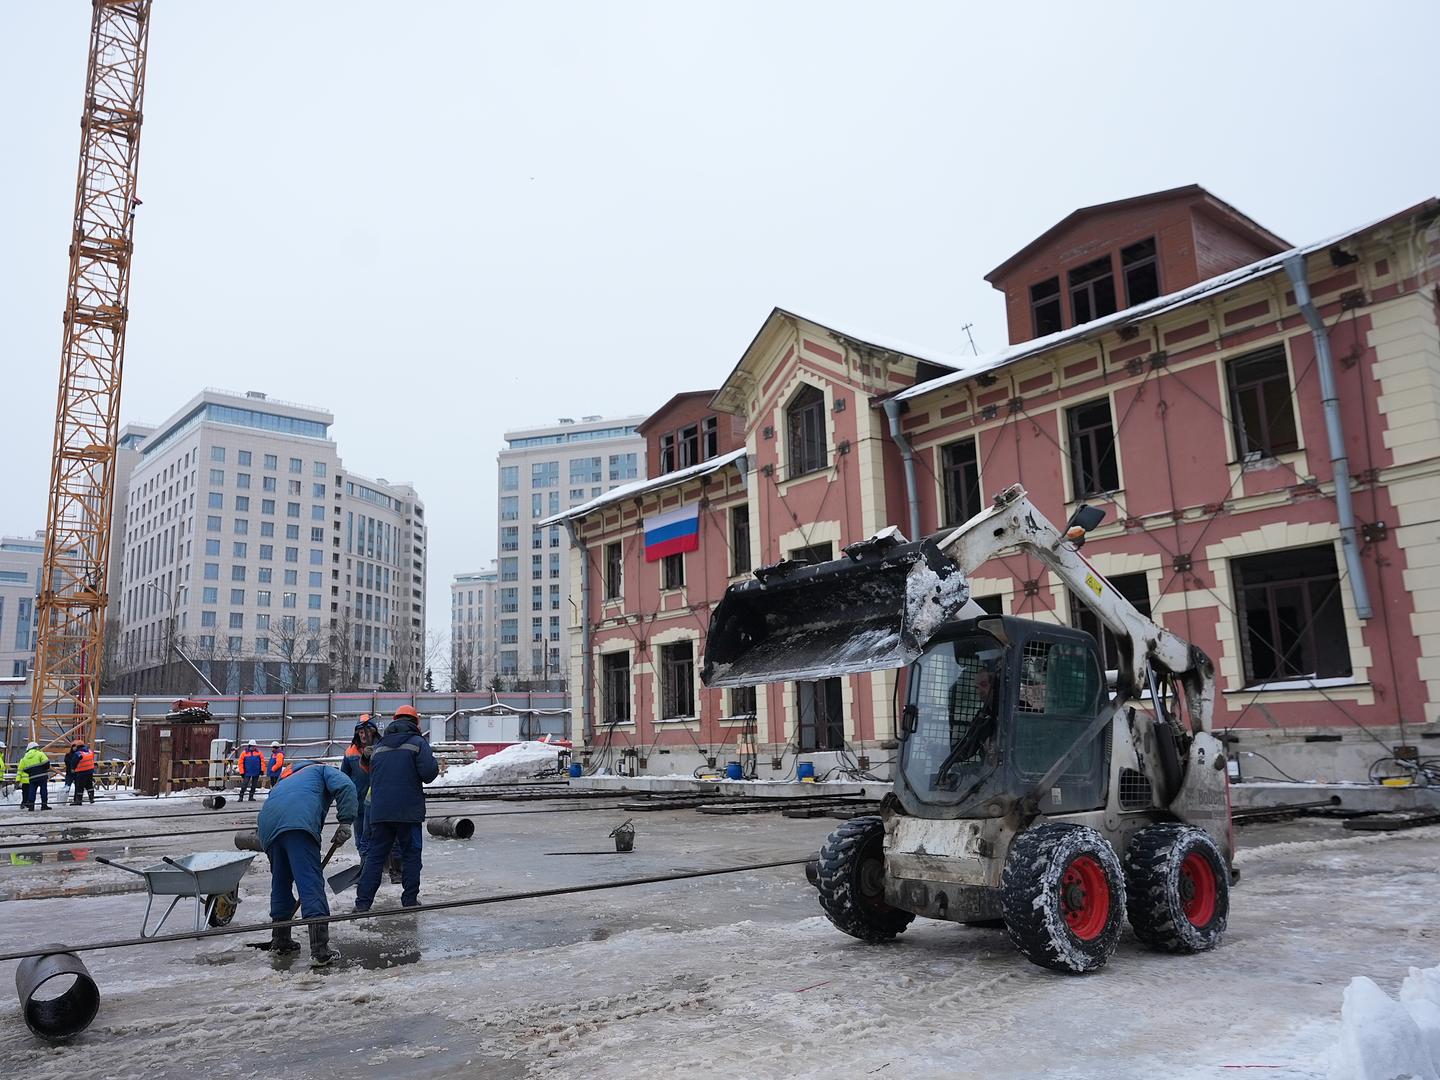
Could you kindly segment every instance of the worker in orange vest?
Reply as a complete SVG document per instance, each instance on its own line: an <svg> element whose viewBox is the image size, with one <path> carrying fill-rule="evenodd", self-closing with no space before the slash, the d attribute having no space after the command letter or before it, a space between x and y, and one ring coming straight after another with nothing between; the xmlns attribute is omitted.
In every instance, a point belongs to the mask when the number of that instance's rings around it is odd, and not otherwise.
<svg viewBox="0 0 1440 1080"><path fill-rule="evenodd" d="M76 749L74 762L72 767L74 796L73 805L82 805L82 796L86 791L89 795L89 802L93 805L95 800L94 783L96 764L96 753L82 742Z"/></svg>
<svg viewBox="0 0 1440 1080"><path fill-rule="evenodd" d="M267 773L271 788L285 775L285 756L278 741L271 741L271 755L267 767Z"/></svg>
<svg viewBox="0 0 1440 1080"><path fill-rule="evenodd" d="M240 792L237 801L244 801L248 793L249 800L254 801L255 791L265 770L265 761L263 753L259 751L254 740L249 740L238 758L237 767L240 774Z"/></svg>

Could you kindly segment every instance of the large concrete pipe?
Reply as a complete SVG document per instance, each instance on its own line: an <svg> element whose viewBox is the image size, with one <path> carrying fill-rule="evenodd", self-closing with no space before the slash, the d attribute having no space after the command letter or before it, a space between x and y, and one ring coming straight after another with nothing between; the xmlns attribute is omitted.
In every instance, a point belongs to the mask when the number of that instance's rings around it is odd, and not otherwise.
<svg viewBox="0 0 1440 1080"><path fill-rule="evenodd" d="M62 951L63 946L45 946L58 951L23 959L16 968L16 987L25 1021L34 1034L50 1042L63 1041L81 1033L89 1026L98 1012L99 996L97 987L84 964L74 954Z"/></svg>
<svg viewBox="0 0 1440 1080"><path fill-rule="evenodd" d="M474 835L475 827L472 819L464 817L435 818L427 821L427 829L431 835L442 838L451 838L463 840L468 840Z"/></svg>

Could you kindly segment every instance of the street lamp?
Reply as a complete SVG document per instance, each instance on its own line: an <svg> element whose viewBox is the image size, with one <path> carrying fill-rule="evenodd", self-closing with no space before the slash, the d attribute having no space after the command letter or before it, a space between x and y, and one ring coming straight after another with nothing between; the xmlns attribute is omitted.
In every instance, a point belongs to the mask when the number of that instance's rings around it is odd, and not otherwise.
<svg viewBox="0 0 1440 1080"><path fill-rule="evenodd" d="M156 579L142 583L142 588L151 588L160 596L165 599L169 616L167 622L165 648L163 661L167 671L173 654L175 647L176 611L179 595L182 590L188 589L188 584L176 582L171 592L167 594Z"/></svg>

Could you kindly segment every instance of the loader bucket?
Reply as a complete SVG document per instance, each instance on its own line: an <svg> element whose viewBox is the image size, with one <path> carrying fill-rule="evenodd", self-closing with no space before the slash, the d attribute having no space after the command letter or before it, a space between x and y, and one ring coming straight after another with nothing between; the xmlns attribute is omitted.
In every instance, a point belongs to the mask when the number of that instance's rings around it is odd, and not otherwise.
<svg viewBox="0 0 1440 1080"><path fill-rule="evenodd" d="M958 616L970 596L965 574L930 541L888 544L873 540L847 547L845 557L819 565L782 563L756 571L756 580L730 586L712 614L701 676L706 687L730 687L791 680L812 680L853 673L902 667L915 660L940 624Z"/></svg>

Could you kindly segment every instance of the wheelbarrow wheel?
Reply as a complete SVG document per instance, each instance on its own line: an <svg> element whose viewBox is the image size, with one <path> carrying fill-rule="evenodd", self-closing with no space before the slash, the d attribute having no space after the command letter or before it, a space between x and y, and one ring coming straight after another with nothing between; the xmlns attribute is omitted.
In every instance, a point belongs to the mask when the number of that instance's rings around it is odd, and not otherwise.
<svg viewBox="0 0 1440 1080"><path fill-rule="evenodd" d="M228 925L232 920L237 910L239 902L238 891L207 897L206 902L209 910L208 925L212 927L222 927Z"/></svg>

